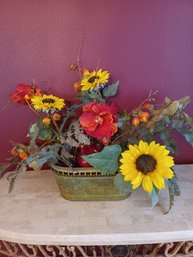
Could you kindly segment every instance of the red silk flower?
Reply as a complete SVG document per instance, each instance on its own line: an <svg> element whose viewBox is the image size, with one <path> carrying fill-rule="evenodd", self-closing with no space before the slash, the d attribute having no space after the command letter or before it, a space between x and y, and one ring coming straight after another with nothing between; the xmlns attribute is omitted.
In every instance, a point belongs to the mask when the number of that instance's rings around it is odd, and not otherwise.
<svg viewBox="0 0 193 257"><path fill-rule="evenodd" d="M15 102L21 104L27 104L27 100L26 102L27 99L29 103L30 101L30 99L35 95L40 94L40 89L36 88L34 93L34 88L31 87L33 86L27 85L21 83L17 85L16 88L15 92L10 95L10 99Z"/></svg>
<svg viewBox="0 0 193 257"><path fill-rule="evenodd" d="M117 132L117 124L116 126L117 119L115 116L117 110L116 106L112 105L104 104L95 102L91 102L83 107L83 112L79 119L80 123L82 126L84 130L88 135L101 141L104 145L108 145L111 137Z"/></svg>

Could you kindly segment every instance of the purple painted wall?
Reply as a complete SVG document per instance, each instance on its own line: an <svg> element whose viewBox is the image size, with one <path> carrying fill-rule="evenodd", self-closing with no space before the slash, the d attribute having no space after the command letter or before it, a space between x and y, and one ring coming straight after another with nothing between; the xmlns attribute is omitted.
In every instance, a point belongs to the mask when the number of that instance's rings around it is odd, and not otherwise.
<svg viewBox="0 0 193 257"><path fill-rule="evenodd" d="M4 161L10 155L6 152L10 149L10 139L16 142L25 142L25 136L29 125L34 115L29 109L9 102L9 95L19 82L30 83L34 77L38 83L46 82L48 90L53 90L56 95L60 96L71 95L73 91L71 85L76 81L77 77L75 73L69 70L68 66L76 60L81 37L81 31L85 31L85 39L81 59L83 64L91 69L96 67L99 59L101 67L110 71L114 80L120 79L120 88L119 95L115 99L119 106L131 108L143 100L150 90L159 90L159 101L163 101L165 94L171 98L179 98L185 95L193 96L193 0L187 0L134 0L32 0L0 0L0 124L1 128L0 137L0 161ZM177 163L193 163L193 150L181 137L177 136L181 153L177 159ZM187 112L193 116L193 103L187 108Z"/></svg>

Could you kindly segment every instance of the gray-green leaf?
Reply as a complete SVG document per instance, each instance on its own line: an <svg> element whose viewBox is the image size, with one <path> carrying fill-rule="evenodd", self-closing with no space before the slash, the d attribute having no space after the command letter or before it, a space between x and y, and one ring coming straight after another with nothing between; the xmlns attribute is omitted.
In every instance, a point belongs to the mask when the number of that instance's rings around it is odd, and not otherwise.
<svg viewBox="0 0 193 257"><path fill-rule="evenodd" d="M158 195L158 193L154 188L151 193L148 193L148 194L151 199L151 206L152 208L157 204L159 200Z"/></svg>
<svg viewBox="0 0 193 257"><path fill-rule="evenodd" d="M124 176L120 173L116 174L116 175L114 179L114 185L121 190L125 192L131 193L132 191L132 186L130 182L128 181L124 181Z"/></svg>
<svg viewBox="0 0 193 257"><path fill-rule="evenodd" d="M103 96L106 97L111 97L116 95L118 90L119 85L119 81L118 81L114 83L110 85L109 85L103 89Z"/></svg>

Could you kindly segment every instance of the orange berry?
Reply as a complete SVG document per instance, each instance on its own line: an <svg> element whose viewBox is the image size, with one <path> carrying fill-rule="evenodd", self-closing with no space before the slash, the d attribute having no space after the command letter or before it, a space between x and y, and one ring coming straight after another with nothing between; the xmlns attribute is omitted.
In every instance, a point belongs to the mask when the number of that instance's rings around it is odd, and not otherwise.
<svg viewBox="0 0 193 257"><path fill-rule="evenodd" d="M13 156L17 156L18 155L18 151L16 149L12 149L11 152L11 153Z"/></svg>
<svg viewBox="0 0 193 257"><path fill-rule="evenodd" d="M30 99L30 96L26 94L24 97L24 98L26 101Z"/></svg>
<svg viewBox="0 0 193 257"><path fill-rule="evenodd" d="M147 122L150 116L151 115L147 112L142 112L139 114L139 118L141 122Z"/></svg>
<svg viewBox="0 0 193 257"><path fill-rule="evenodd" d="M146 101L143 105L143 108L149 110L151 106L151 104L147 102Z"/></svg>
<svg viewBox="0 0 193 257"><path fill-rule="evenodd" d="M131 122L133 124L131 125L137 126L140 122L139 118L138 117L134 117Z"/></svg>
<svg viewBox="0 0 193 257"><path fill-rule="evenodd" d="M79 82L75 82L73 86L75 92L80 92L81 90L81 86Z"/></svg>
<svg viewBox="0 0 193 257"><path fill-rule="evenodd" d="M20 151L19 156L22 160L24 160L28 157L27 153L23 152L21 152Z"/></svg>

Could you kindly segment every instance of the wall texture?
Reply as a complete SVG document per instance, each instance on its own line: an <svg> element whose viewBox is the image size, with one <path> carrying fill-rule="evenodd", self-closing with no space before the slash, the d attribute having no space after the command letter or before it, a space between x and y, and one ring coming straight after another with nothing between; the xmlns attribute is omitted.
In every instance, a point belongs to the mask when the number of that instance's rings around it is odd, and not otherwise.
<svg viewBox="0 0 193 257"><path fill-rule="evenodd" d="M33 78L40 84L44 84L47 91L52 90L57 96L68 96L73 94L72 85L78 78L75 73L69 70L69 64L73 63L76 59L81 37L81 32L84 31L85 37L81 58L82 64L93 70L99 61L101 67L110 71L113 80L120 79L120 88L119 95L114 99L120 107L132 108L140 103L147 95L150 90L159 90L158 101L162 101L166 95L172 98L179 98L185 95L193 96L193 0L187 0L134 0L32 0L0 0L0 128L0 161L4 161L9 156L8 151L11 147L9 140L16 142L25 142L25 136L30 123L34 117L33 113L27 108L9 102L9 95L19 82L30 83ZM179 163L193 163L193 152L191 147L187 145L181 136L175 135L180 145L180 155L175 160ZM193 115L193 103L187 109L188 114Z"/></svg>

